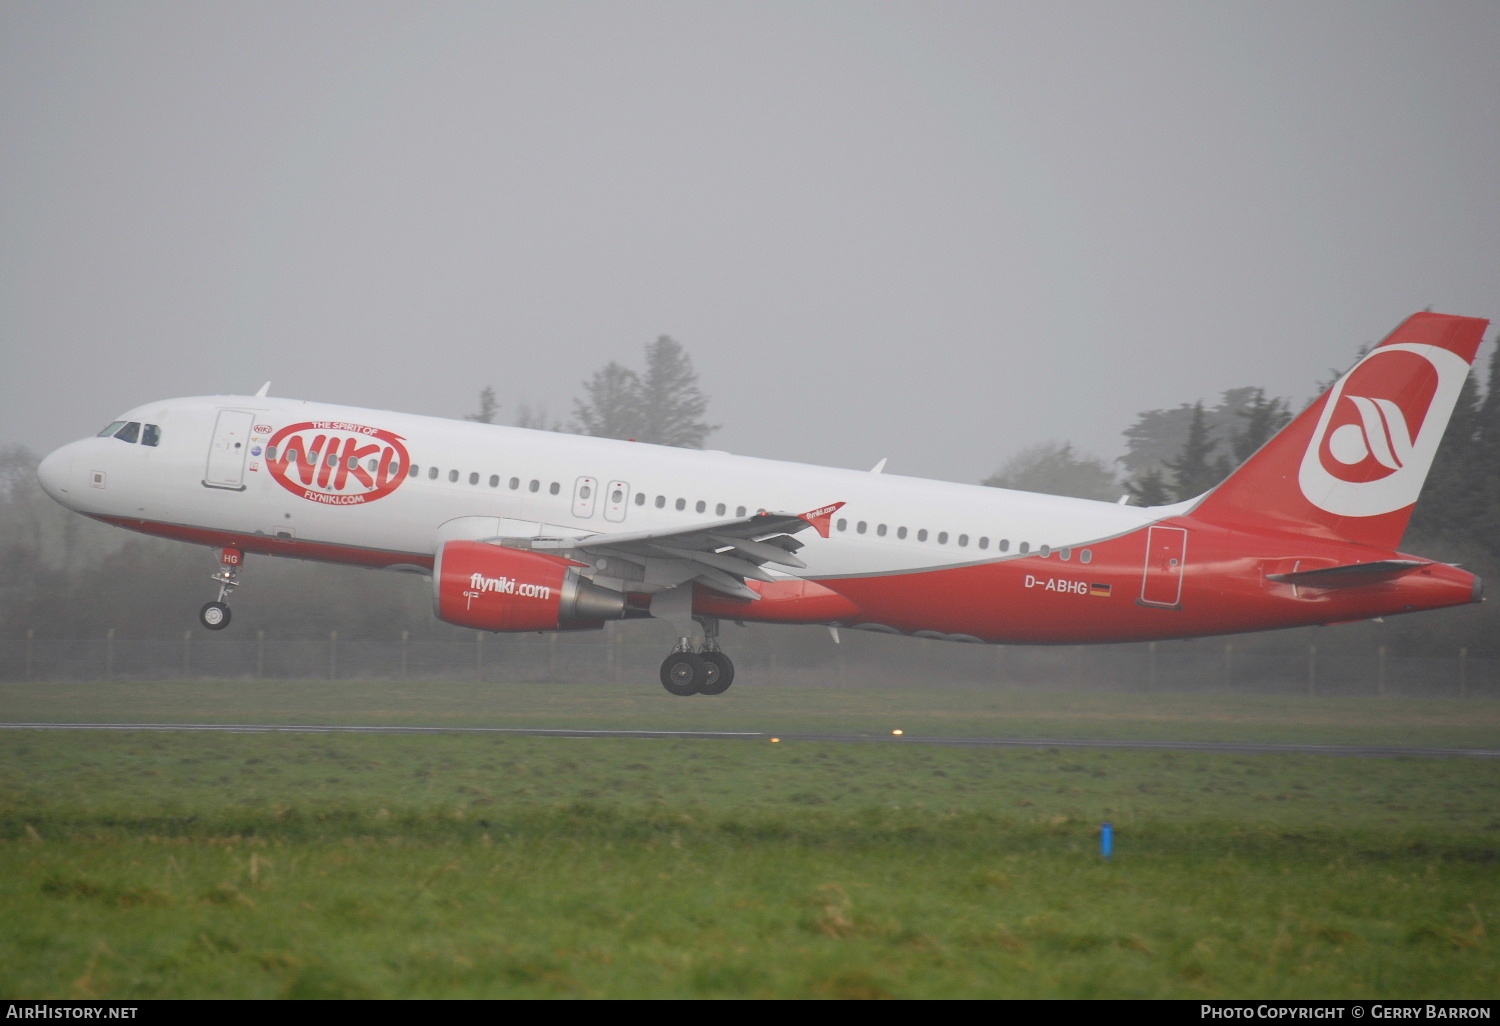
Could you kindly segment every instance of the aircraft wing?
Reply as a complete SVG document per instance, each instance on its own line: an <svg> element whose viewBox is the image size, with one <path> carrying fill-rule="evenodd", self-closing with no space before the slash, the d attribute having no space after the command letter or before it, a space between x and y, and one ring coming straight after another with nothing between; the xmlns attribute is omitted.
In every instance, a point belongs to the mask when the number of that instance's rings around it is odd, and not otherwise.
<svg viewBox="0 0 1500 1026"><path fill-rule="evenodd" d="M777 579L764 569L767 564L795 570L807 566L795 553L803 544L791 536L811 526L826 538L831 515L844 504L838 503L802 514L759 512L748 517L697 524L668 530L533 539L532 549L555 551L596 567L595 583L624 590L654 593L691 581L733 597L756 601L760 596L745 584L746 579L770 582Z"/></svg>

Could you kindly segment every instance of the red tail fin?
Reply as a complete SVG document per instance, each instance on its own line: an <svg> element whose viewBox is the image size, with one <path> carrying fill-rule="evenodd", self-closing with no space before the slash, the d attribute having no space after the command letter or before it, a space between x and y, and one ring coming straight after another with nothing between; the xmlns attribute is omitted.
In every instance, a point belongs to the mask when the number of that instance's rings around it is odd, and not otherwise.
<svg viewBox="0 0 1500 1026"><path fill-rule="evenodd" d="M1323 534L1392 550L1399 545L1488 320L1420 312L1407 320L1199 504L1193 515L1215 523Z"/></svg>

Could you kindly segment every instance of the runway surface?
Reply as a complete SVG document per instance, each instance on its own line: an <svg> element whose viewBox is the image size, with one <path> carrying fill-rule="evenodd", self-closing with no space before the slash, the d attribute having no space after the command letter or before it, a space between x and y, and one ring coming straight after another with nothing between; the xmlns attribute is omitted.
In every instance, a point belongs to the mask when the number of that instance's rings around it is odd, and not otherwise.
<svg viewBox="0 0 1500 1026"><path fill-rule="evenodd" d="M1500 758L1500 749L1482 749L1365 745L1340 745L1090 739L843 734L700 731L617 730L542 728L251 724L123 723L19 723L0 723L0 730L194 732L248 733L453 734L571 738L621 738L647 740L691 739L695 740L866 743L976 747L1064 749L1126 749L1257 754L1299 754L1352 756L1357 757Z"/></svg>

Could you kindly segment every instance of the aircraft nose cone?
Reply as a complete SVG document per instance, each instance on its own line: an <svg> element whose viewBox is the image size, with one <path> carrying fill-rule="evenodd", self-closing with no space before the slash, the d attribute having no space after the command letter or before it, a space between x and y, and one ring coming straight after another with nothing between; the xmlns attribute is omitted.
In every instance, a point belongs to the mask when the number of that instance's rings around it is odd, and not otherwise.
<svg viewBox="0 0 1500 1026"><path fill-rule="evenodd" d="M70 484L73 456L70 446L64 446L45 457L37 467L37 476L42 488L53 498L62 503L67 504L66 497Z"/></svg>

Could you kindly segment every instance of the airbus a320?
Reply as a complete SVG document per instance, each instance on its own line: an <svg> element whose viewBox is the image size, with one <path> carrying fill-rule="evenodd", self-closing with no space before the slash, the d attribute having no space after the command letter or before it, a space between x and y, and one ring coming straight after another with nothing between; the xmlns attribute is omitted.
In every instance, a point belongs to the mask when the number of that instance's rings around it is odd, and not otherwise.
<svg viewBox="0 0 1500 1026"><path fill-rule="evenodd" d="M1191 501L1149 508L278 398L267 394L170 399L132 408L93 437L62 446L39 464L40 483L63 506L111 525L216 549L218 594L201 609L201 625L215 631L230 625L229 599L249 555L283 556L430 575L436 617L464 627L495 632L590 630L608 621L652 617L672 622L680 639L661 664L660 681L672 695L721 694L735 676L720 643L721 621L824 625L965 642L1025 645L1134 642L1347 622L1480 602L1481 582L1465 569L1400 551L1401 539L1488 321L1421 312L1408 319L1220 485Z"/></svg>

